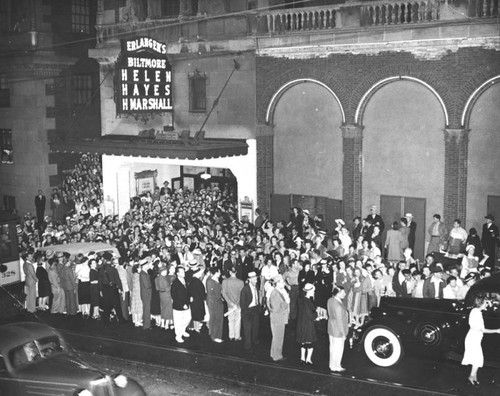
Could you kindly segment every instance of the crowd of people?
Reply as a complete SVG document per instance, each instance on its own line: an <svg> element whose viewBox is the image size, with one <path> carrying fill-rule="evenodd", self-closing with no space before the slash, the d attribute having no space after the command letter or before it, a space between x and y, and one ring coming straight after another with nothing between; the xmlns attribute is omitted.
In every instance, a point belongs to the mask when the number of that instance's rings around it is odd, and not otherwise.
<svg viewBox="0 0 500 396"><path fill-rule="evenodd" d="M464 234L458 218L449 233L438 214L428 231L431 238L425 262L421 263L413 258L416 224L411 213L392 224L384 235L385 224L374 205L364 219L356 217L350 226L338 218L336 229L326 233L320 217L311 217L307 210L293 208L289 220L273 222L257 208L254 222L245 217L240 219L234 192L211 187L193 191L186 189L172 190L167 183L147 196L132 198L130 210L122 217L105 214L102 198L101 166L97 156L87 155L66 177L59 190L55 190L51 198L52 216L45 216L41 190L35 199L36 217L28 214L24 219L20 242L26 286L26 309L32 313L38 309L64 315L81 315L88 319L127 321L146 330L156 326L174 331L178 344L206 326L212 340L217 343L223 342L223 322L227 319L230 341L243 340L244 349L252 349L259 341L259 320L268 315L272 333L271 357L275 362L284 359L282 351L285 329L293 325L301 351L301 364L311 364L318 328L316 321L327 320L332 352L337 358L329 362L331 371L343 371L338 338L345 340L348 327L357 328L368 320L371 308L376 307L383 296L462 299L471 285L480 278L489 276L495 270L496 256L489 246L483 246L475 230ZM108 251L74 255L50 249L53 245L77 242L102 242L113 246L119 254ZM493 216L488 215L483 236L499 239Z"/></svg>

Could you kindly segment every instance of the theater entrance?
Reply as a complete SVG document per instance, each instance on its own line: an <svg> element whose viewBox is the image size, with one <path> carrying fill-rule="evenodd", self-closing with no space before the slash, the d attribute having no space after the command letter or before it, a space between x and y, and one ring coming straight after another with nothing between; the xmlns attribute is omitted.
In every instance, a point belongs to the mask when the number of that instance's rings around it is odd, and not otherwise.
<svg viewBox="0 0 500 396"><path fill-rule="evenodd" d="M332 233L336 226L335 219L342 218L342 201L325 197L311 196L296 194L271 194L271 208L270 219L274 222L281 220L288 222L290 218L290 211L292 207L298 207L304 210L308 209L313 220L316 215L323 220L321 228L325 229L328 233Z"/></svg>
<svg viewBox="0 0 500 396"><path fill-rule="evenodd" d="M423 260L425 252L426 213L426 199L422 198L381 195L380 198L380 214L385 224L385 228L383 237L383 241L385 244L385 233L391 226L394 221L399 221L401 217L404 217L406 213L411 213L413 216L413 220L417 226L414 253L414 257Z"/></svg>

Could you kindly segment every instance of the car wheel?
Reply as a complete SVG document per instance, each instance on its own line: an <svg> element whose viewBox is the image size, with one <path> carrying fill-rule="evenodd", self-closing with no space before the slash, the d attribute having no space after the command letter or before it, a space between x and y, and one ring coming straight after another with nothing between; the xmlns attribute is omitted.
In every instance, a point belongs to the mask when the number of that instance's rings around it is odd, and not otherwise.
<svg viewBox="0 0 500 396"><path fill-rule="evenodd" d="M376 365L382 367L389 367L395 365L400 360L403 355L403 348L400 340L393 331L385 327L373 327L366 332L363 343L365 353L369 360Z"/></svg>

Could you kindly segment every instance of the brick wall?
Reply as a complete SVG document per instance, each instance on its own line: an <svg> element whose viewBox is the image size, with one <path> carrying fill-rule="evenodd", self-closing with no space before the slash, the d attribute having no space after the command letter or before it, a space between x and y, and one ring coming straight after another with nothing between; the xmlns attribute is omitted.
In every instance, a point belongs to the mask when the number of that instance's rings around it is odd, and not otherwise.
<svg viewBox="0 0 500 396"><path fill-rule="evenodd" d="M292 81L306 78L316 80L326 85L336 94L345 113L346 124L356 127L355 120L355 112L362 98L374 85L387 78L397 76L408 76L421 80L433 88L441 98L449 116L449 125L443 125L443 129L461 130L461 117L467 100L482 83L500 74L500 52L493 49L477 48L462 48L455 52L450 51L439 59L420 59L407 52L381 52L377 55L355 54L332 54L326 58L296 59L261 57L256 57L256 79L257 121L261 126L266 124L266 113L272 97L284 85ZM450 222L455 218L466 219L467 166L468 138L457 133L445 140L445 158L444 215ZM360 155L362 151L362 136L353 137L344 135L343 146L343 194L344 218L351 219L356 215L361 215L362 174L359 168ZM257 150L258 162L258 205L269 210L269 197L272 192L273 168L268 162L272 155L269 151L273 139L266 136L265 143L258 144ZM362 125L362 111L358 119ZM273 125L272 112L269 124ZM265 171L259 167L265 165Z"/></svg>

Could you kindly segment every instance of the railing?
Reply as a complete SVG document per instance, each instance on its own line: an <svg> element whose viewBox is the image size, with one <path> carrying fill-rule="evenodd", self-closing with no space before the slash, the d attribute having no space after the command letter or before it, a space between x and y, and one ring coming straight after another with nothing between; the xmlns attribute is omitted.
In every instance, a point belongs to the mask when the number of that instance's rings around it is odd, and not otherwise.
<svg viewBox="0 0 500 396"><path fill-rule="evenodd" d="M266 12L265 15L267 19L267 28L269 33L278 33L300 31L321 30L332 29L336 27L336 13L339 7L331 6L327 6L323 7L315 7L288 9Z"/></svg>
<svg viewBox="0 0 500 396"><path fill-rule="evenodd" d="M322 32L336 29L377 26L419 24L438 21L464 20L472 18L489 18L498 17L498 0L377 0L373 1L351 2L319 7L310 7L261 11L250 11L209 18L203 17L191 17L187 19L151 20L107 25L103 24L96 27L98 46L108 42L112 42L133 35L144 34L165 42L191 42L253 36L254 35L282 35L297 32Z"/></svg>
<svg viewBox="0 0 500 396"><path fill-rule="evenodd" d="M361 7L361 25L366 26L389 25L427 22L440 20L440 1L436 0L424 1L401 1L387 2L383 4L374 4Z"/></svg>

